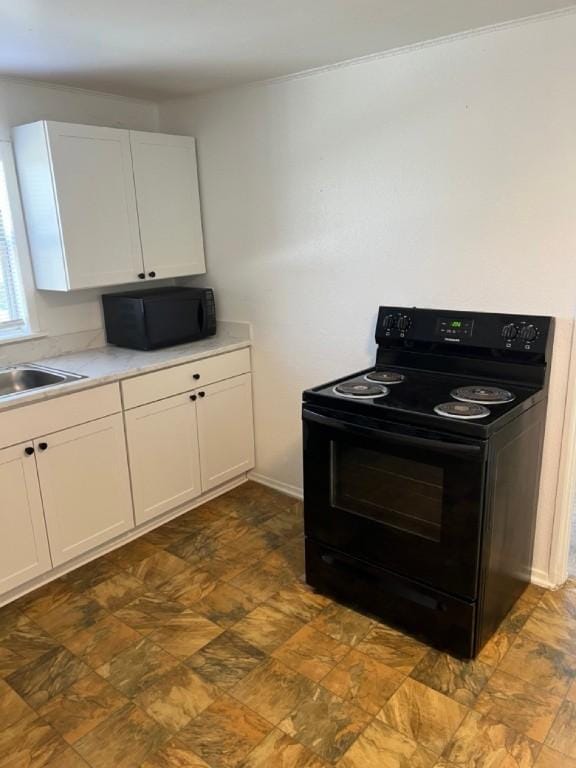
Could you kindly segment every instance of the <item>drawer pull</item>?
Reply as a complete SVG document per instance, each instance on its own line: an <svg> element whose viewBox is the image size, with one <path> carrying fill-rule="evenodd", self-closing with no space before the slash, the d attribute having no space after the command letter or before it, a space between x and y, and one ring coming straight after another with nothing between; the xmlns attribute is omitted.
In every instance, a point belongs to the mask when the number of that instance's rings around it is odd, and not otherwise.
<svg viewBox="0 0 576 768"><path fill-rule="evenodd" d="M29 456L33 455L35 452L34 448L29 446L25 448L25 454Z"/></svg>
<svg viewBox="0 0 576 768"><path fill-rule="evenodd" d="M196 401L197 397L195 394L191 394L193 395L190 395L190 400L195 401Z"/></svg>
<svg viewBox="0 0 576 768"><path fill-rule="evenodd" d="M204 391L200 391L198 394L198 395L200 398L204 398L205 397L205 393Z"/></svg>
<svg viewBox="0 0 576 768"><path fill-rule="evenodd" d="M38 448L42 451L45 451L48 447L48 443L46 442L41 442L38 444Z"/></svg>
<svg viewBox="0 0 576 768"><path fill-rule="evenodd" d="M192 378L195 380L199 380L200 378L200 374L196 373L194 373Z"/></svg>

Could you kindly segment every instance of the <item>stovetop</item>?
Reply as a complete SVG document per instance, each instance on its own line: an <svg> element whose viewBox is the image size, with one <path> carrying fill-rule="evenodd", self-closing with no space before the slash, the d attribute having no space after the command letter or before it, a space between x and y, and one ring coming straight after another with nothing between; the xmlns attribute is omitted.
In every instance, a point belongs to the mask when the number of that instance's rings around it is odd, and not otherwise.
<svg viewBox="0 0 576 768"><path fill-rule="evenodd" d="M440 430L486 437L540 399L544 394L542 389L514 383L480 379L474 376L431 372L400 367L370 368L305 391L304 402L319 405L333 411L359 414L367 418L417 424ZM480 404L468 404L452 394L458 388L471 386L482 388L478 399L485 397L484 391L489 387L495 387L511 394L513 399L495 404L484 401ZM370 396L377 385L370 377L376 370L399 374L405 378L399 383L379 384L385 395ZM437 406L448 403L453 406L447 410L455 411L457 418L434 412ZM343 390L348 390L348 385L359 388L360 397L351 397L339 392L338 388L344 384ZM486 412L482 417L467 419L468 409L475 415Z"/></svg>

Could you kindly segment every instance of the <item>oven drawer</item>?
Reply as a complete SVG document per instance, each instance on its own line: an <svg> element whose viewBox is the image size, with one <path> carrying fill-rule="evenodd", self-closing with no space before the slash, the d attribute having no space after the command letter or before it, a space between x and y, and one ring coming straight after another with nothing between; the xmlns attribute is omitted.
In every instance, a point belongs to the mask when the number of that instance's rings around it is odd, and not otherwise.
<svg viewBox="0 0 576 768"><path fill-rule="evenodd" d="M474 654L474 635L476 604L458 599L389 572L372 564L353 558L307 538L306 543L306 582L323 593L367 611L410 632L417 632L424 641L460 657L471 658Z"/></svg>

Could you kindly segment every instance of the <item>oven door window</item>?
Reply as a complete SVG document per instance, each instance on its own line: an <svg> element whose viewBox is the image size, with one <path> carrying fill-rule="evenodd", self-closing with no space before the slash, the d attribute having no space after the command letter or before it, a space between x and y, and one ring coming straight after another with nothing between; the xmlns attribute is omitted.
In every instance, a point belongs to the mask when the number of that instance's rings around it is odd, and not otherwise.
<svg viewBox="0 0 576 768"><path fill-rule="evenodd" d="M379 523L434 542L441 541L444 488L444 471L443 467L372 450L352 444L331 441L331 506L374 520Z"/></svg>

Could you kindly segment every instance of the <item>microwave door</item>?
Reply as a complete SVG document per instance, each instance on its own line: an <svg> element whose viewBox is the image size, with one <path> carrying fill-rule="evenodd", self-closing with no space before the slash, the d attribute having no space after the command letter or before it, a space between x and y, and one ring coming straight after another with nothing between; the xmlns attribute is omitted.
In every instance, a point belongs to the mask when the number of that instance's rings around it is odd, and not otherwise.
<svg viewBox="0 0 576 768"><path fill-rule="evenodd" d="M164 299L145 302L146 326L151 348L184 342L200 338L202 331L201 321L202 309L201 301L197 298L187 297L176 297L172 295Z"/></svg>

